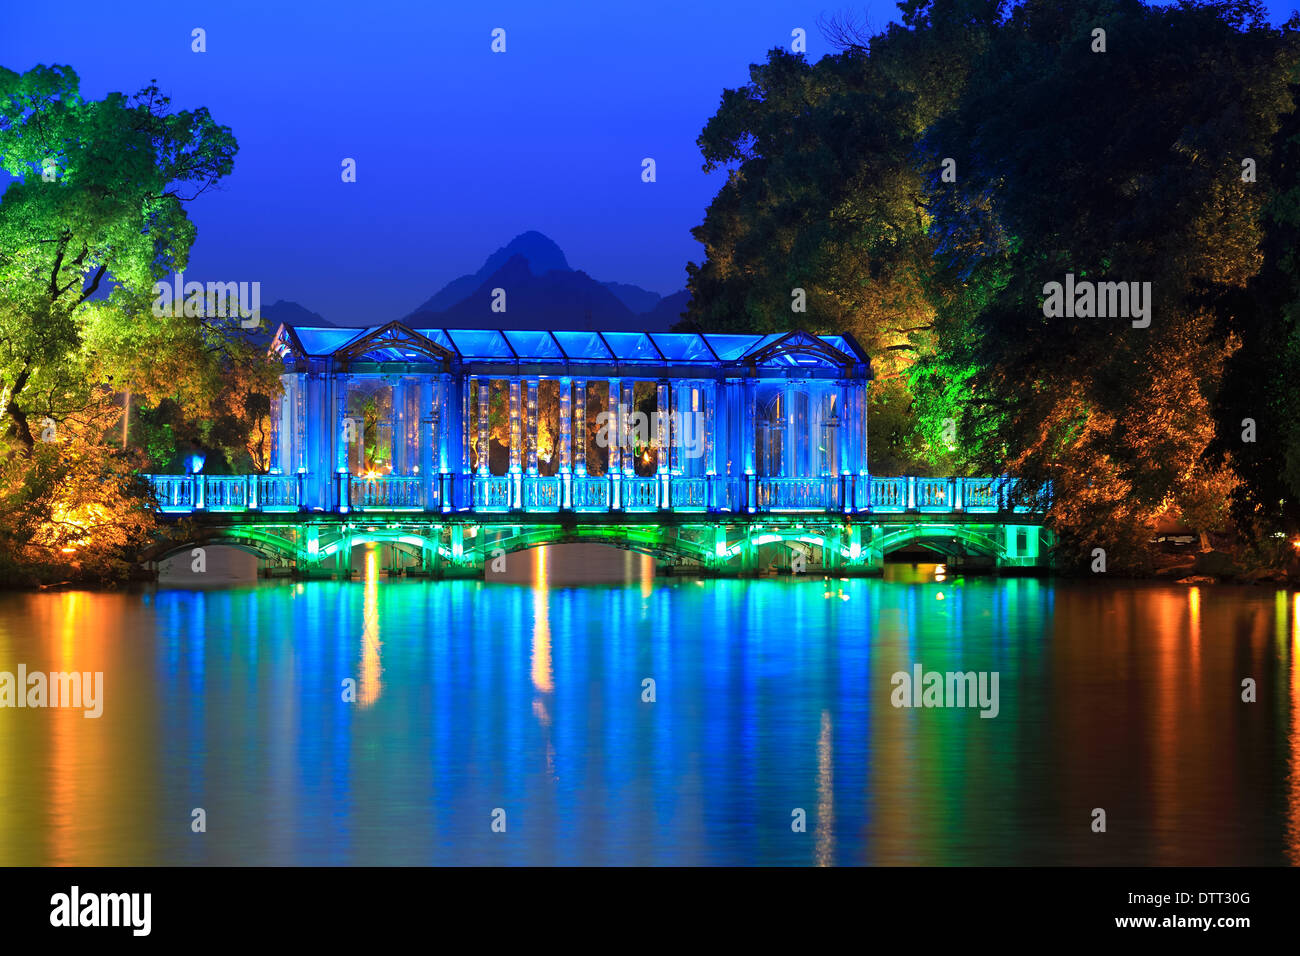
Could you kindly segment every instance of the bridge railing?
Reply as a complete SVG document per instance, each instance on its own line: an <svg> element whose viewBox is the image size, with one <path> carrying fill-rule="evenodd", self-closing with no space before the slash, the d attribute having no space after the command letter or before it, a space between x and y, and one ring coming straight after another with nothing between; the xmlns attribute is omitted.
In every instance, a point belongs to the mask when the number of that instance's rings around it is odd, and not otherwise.
<svg viewBox="0 0 1300 956"><path fill-rule="evenodd" d="M165 513L181 512L186 513L193 511L199 504L195 494L198 486L191 476L149 475L151 489L158 504L159 510Z"/></svg>
<svg viewBox="0 0 1300 956"><path fill-rule="evenodd" d="M434 499L426 504L424 481L421 477L387 476L352 476L349 483L349 502L352 509L367 511L413 511L436 510L439 504L436 486L430 496Z"/></svg>
<svg viewBox="0 0 1300 956"><path fill-rule="evenodd" d="M669 483L672 509L676 511L707 511L709 506L709 479L702 477L672 477Z"/></svg>
<svg viewBox="0 0 1300 956"><path fill-rule="evenodd" d="M513 476L509 475L482 475L473 477L473 502L474 510L493 512L510 510L513 504Z"/></svg>
<svg viewBox="0 0 1300 956"><path fill-rule="evenodd" d="M637 513L668 511L692 512L925 513L1029 513L1043 510L1039 502L1022 500L1022 487L1012 478L887 477L860 475L809 477L739 476L618 476L617 482L610 476L510 475L357 476L335 475L329 502L308 500L309 475L206 476L202 475L147 475L161 513L334 510L342 505L357 511L381 511L582 512L623 511Z"/></svg>
<svg viewBox="0 0 1300 956"><path fill-rule="evenodd" d="M659 495L661 483L657 477L629 477L625 476L621 479L622 493L622 506L624 511L642 512L659 510Z"/></svg>
<svg viewBox="0 0 1300 956"><path fill-rule="evenodd" d="M532 512L552 512L561 510L563 493L561 476L551 476L532 475L523 477L523 498L524 510Z"/></svg>
<svg viewBox="0 0 1300 956"><path fill-rule="evenodd" d="M261 511L299 511L302 504L302 481L300 475L260 475L255 478L257 485L257 504Z"/></svg>
<svg viewBox="0 0 1300 956"><path fill-rule="evenodd" d="M838 476L830 476L803 478L794 477L763 477L755 479L757 506L760 511L837 511L840 506L840 480Z"/></svg>
<svg viewBox="0 0 1300 956"><path fill-rule="evenodd" d="M575 475L571 479L572 508L576 511L585 512L607 512L611 506L611 483L606 476Z"/></svg>

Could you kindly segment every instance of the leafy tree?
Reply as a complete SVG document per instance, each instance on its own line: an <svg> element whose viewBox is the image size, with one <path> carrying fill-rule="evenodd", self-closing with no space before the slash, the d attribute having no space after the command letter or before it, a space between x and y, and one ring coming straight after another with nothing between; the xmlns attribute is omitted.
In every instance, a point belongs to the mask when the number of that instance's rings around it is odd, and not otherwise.
<svg viewBox="0 0 1300 956"><path fill-rule="evenodd" d="M1263 222L1262 267L1244 289L1227 292L1218 303L1219 326L1217 334L1240 345L1230 358L1215 408L1217 431L1212 447L1220 462L1232 466L1241 478L1232 500L1234 514L1245 532L1263 540L1279 533L1289 537L1300 531L1300 396L1295 387L1300 375L1300 216L1300 110L1292 109L1283 116L1268 161L1259 163L1257 190L1269 196ZM1300 85L1291 85L1292 104L1300 102ZM1300 19L1293 18L1291 27L1300 26Z"/></svg>
<svg viewBox="0 0 1300 956"><path fill-rule="evenodd" d="M926 469L912 418L910 368L917 354L931 349L935 311L927 290L936 240L926 197L927 160L918 152L921 136L936 117L951 108L963 85L965 73L995 23L1001 3L959 0L932 5L944 15L933 20L931 4L903 3L904 23L871 38L844 21L832 21L826 29L842 50L813 64L782 50L771 50L766 63L751 67L749 85L724 92L719 108L698 139L708 171L727 168L729 175L693 234L706 246L706 261L688 266L692 302L683 327L709 331L770 332L801 326L816 332L851 332L872 357L875 377L869 421L876 423L870 445L873 470Z"/></svg>
<svg viewBox="0 0 1300 956"><path fill-rule="evenodd" d="M956 184L929 183L939 237L937 289L938 348L917 375L934 394L949 394L926 409L931 425L946 408L959 407L964 446L977 469L1007 471L1055 489L1054 519L1074 555L1106 546L1113 566L1145 567L1151 522L1164 511L1205 516L1232 491L1233 476L1204 457L1215 427L1210 407L1232 344L1214 333L1213 292L1243 286L1259 266L1261 190L1241 181L1241 156L1265 156L1280 115L1291 108L1286 85L1295 56L1291 37L1268 27L1257 2L1153 8L1133 0L1087 0L1069 5L1029 0L1014 9L972 71L962 102L926 132L926 149L963 155L965 171ZM1135 329L1126 318L1048 318L1043 307L1045 282L1063 281L1067 272L1087 281L1151 282L1151 327ZM1106 31L1106 53L1092 51L1098 27Z"/></svg>
<svg viewBox="0 0 1300 956"><path fill-rule="evenodd" d="M0 166L10 177L0 204L0 527L12 580L36 580L63 573L117 577L154 527L146 488L130 474L147 461L105 440L125 404L118 396L127 391L157 404L170 397L181 411L167 425L183 430L202 418L217 442L235 443L227 418L243 425L264 416L274 377L261 368L250 343L238 344L234 331L191 320L153 317L149 305L154 282L184 268L195 233L184 206L229 174L237 147L229 129L215 124L206 110L171 112L169 100L153 84L131 97L115 92L98 101L83 100L72 68L39 66L22 75L0 68Z"/></svg>

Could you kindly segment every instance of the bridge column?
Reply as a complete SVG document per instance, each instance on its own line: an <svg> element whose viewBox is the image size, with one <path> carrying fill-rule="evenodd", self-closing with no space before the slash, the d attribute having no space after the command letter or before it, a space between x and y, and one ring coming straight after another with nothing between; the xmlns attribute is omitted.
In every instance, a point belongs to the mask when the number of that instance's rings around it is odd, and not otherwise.
<svg viewBox="0 0 1300 956"><path fill-rule="evenodd" d="M563 376L560 380L560 403L559 408L560 430L560 460L559 473L561 477L561 508L572 509L572 496L571 487L573 447L572 434L571 379Z"/></svg>
<svg viewBox="0 0 1300 956"><path fill-rule="evenodd" d="M703 401L704 425L703 436L705 457L704 470L706 481L706 506L709 511L715 511L721 506L718 499L717 480L718 469L717 462L717 400L718 384L716 380L709 380L702 383L701 388Z"/></svg>
<svg viewBox="0 0 1300 956"><path fill-rule="evenodd" d="M576 379L575 387L576 418L575 422L574 473L584 477L587 473L587 381L583 379Z"/></svg>
<svg viewBox="0 0 1300 956"><path fill-rule="evenodd" d="M477 380L478 416L477 439L477 455L478 459L477 472L478 476L487 476L489 472L488 461L489 439L488 427L489 417L490 379L480 376Z"/></svg>
<svg viewBox="0 0 1300 956"><path fill-rule="evenodd" d="M622 399L621 381L617 378L608 379L608 397L609 415L606 433L609 438L607 474L612 482L612 509L617 510L621 509L621 453L623 418L621 407Z"/></svg>
<svg viewBox="0 0 1300 956"><path fill-rule="evenodd" d="M783 387L781 395L782 429L782 450L781 473L783 477L795 477L798 471L797 464L794 401L795 390L791 382L787 381Z"/></svg>
<svg viewBox="0 0 1300 956"><path fill-rule="evenodd" d="M435 468L435 451L434 444L438 431L438 404L437 395L438 387L433 378L429 376L422 376L419 387L420 417L417 447L420 458L419 467L423 497L422 503L426 511L431 509L438 480Z"/></svg>
<svg viewBox="0 0 1300 956"><path fill-rule="evenodd" d="M526 401L528 428L526 450L526 461L527 475L538 475L538 407L539 379L534 375L526 380Z"/></svg>
<svg viewBox="0 0 1300 956"><path fill-rule="evenodd" d="M337 444L334 457L337 489L335 505L339 512L345 514L351 509L348 499L349 483L349 447L352 442L361 442L362 436L355 424L349 427L347 412L347 395L350 376L343 374L337 374L332 377L336 409L334 437Z"/></svg>
<svg viewBox="0 0 1300 956"><path fill-rule="evenodd" d="M670 507L669 414L674 404L672 397L673 390L666 379L659 379L656 388L656 416L654 432L656 451L656 478L659 483L660 510Z"/></svg>
<svg viewBox="0 0 1300 956"><path fill-rule="evenodd" d="M741 509L751 513L757 510L756 484L752 477L757 475L754 449L756 436L756 384L753 379L745 378L742 387L743 395L741 413L740 441L741 445L739 452L744 462L744 471L745 480L743 484Z"/></svg>
<svg viewBox="0 0 1300 956"><path fill-rule="evenodd" d="M512 376L509 381L509 425L508 434L509 456L509 473L511 477L511 509L522 508L521 458L522 434L521 405L521 384L518 376Z"/></svg>

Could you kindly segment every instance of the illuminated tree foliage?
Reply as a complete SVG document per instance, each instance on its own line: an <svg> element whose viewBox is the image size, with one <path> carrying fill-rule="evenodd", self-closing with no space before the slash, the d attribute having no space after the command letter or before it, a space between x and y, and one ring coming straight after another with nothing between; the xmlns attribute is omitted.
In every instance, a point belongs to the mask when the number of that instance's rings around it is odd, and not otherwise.
<svg viewBox="0 0 1300 956"><path fill-rule="evenodd" d="M711 331L774 331L799 326L818 332L848 331L872 356L876 379L869 418L873 464L879 470L923 470L934 462L915 430L907 373L917 354L931 348L935 311L927 291L935 242L926 194L926 169L917 156L918 141L935 118L952 107L968 63L985 43L999 4L959 0L938 4L948 14L932 24L928 4L903 4L904 24L870 38L843 21L828 25L841 51L810 65L802 56L774 49L765 63L751 67L749 86L723 93L721 105L698 139L708 170L727 168L729 175L694 234L706 248L706 261L688 266L693 301L683 327Z"/></svg>
<svg viewBox="0 0 1300 956"><path fill-rule="evenodd" d="M696 234L706 247L706 262L690 266L693 327L721 331L764 331L797 325L854 333L874 357L870 466L879 474L910 468L957 473L1013 473L1054 494L1052 516L1067 555L1085 565L1094 548L1106 548L1112 570L1150 567L1152 530L1162 523L1186 522L1205 534L1229 529L1228 500L1293 501L1300 481L1284 488L1239 475L1241 417L1272 418L1271 449L1260 439L1258 472L1300 476L1300 427L1281 383L1294 380L1300 344L1281 304L1297 302L1293 253L1300 200L1285 192L1263 213L1272 190L1294 186L1294 169L1268 165L1280 123L1292 121L1296 31L1271 28L1255 0L1156 7L1134 0L1025 1L913 0L900 4L903 22L873 37L838 22L826 31L842 50L815 63L774 50L741 90L729 90L699 139L706 167L731 170ZM1128 318L1047 317L1043 287L1069 274L1087 282L1151 283L1151 326L1137 329ZM1274 302L1248 317L1243 294L1268 257L1270 229L1276 234ZM1238 368L1231 441L1210 455L1226 420L1216 402L1230 370ZM808 316L790 313L791 288L807 289ZM1245 156L1259 161L1258 182L1242 176ZM1250 374L1270 355L1271 379Z"/></svg>
<svg viewBox="0 0 1300 956"><path fill-rule="evenodd" d="M1300 530L1300 344L1300 110L1284 115L1268 161L1258 162L1259 189L1270 196L1264 215L1263 266L1243 290L1231 290L1219 301L1219 336L1241 344L1231 357L1215 410L1219 429L1213 448L1220 461L1233 466L1242 479L1233 500L1233 510L1242 527L1265 546L1276 533L1293 538ZM1300 103L1300 84L1290 88L1292 99Z"/></svg>
<svg viewBox="0 0 1300 956"><path fill-rule="evenodd" d="M0 551L4 554L0 575L12 583L80 576L115 577L125 572L130 554L154 529L147 489L131 473L149 462L137 451L123 449L117 425L128 391L151 412L172 401L174 432L217 433L216 442L242 448L250 460L265 460L265 420L276 381L263 356L232 329L193 319L154 318L150 310L152 283L184 269L195 231L184 207L230 172L237 147L229 129L215 124L205 110L172 112L167 98L151 85L132 97L114 92L98 102L84 100L71 68L39 66L22 75L0 68L0 165L10 178L0 202Z"/></svg>
<svg viewBox="0 0 1300 956"><path fill-rule="evenodd" d="M936 268L962 283L958 301L938 304L938 349L923 370L928 385L949 390L974 465L1053 485L1054 519L1068 551L1084 557L1096 547L1107 548L1111 567L1145 567L1152 527L1164 515L1197 519L1202 531L1220 530L1235 476L1205 455L1217 427L1211 407L1234 342L1215 332L1214 291L1243 287L1260 266L1262 187L1242 181L1241 156L1266 157L1281 115L1293 108L1287 83L1296 54L1292 36L1269 28L1254 2L1156 9L1131 0L1094 0L1065 5L1035 0L1016 6L976 65L961 104L926 132L928 151L964 156L966 173L948 187L931 177L932 210L943 233ZM1046 317L1043 286L1069 274L1092 282L1151 283L1150 327L1137 329L1127 317ZM1096 52L1097 29L1105 30L1105 52Z"/></svg>

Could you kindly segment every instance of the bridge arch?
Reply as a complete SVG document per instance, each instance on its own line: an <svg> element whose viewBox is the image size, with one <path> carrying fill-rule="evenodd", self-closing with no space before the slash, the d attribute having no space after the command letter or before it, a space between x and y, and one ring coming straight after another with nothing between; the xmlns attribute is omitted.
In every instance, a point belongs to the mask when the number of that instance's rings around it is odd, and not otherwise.
<svg viewBox="0 0 1300 956"><path fill-rule="evenodd" d="M523 528L519 533L502 536L480 533L472 551L484 560L499 549L509 554L547 545L584 543L605 545L616 549L636 552L659 559L684 557L706 562L713 554L704 544L684 537L671 528L658 528L605 526L585 529L569 529L558 526Z"/></svg>
<svg viewBox="0 0 1300 956"><path fill-rule="evenodd" d="M978 526L918 524L900 526L872 539L871 547L883 556L901 549L911 544L916 544L944 555L952 554L937 546L942 543L955 541L978 554L996 559L1006 558L1007 551L1003 529Z"/></svg>
<svg viewBox="0 0 1300 956"><path fill-rule="evenodd" d="M174 557L190 553L196 548L219 547L229 547L253 554L262 559L295 561L300 557L300 546L285 538L252 528L215 528L205 533L192 536L190 540L182 542L170 541L161 543L145 551L141 557L142 561L160 563Z"/></svg>

